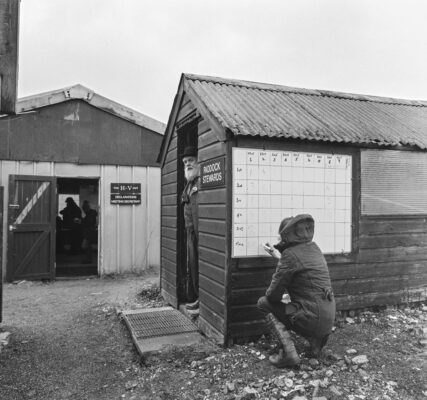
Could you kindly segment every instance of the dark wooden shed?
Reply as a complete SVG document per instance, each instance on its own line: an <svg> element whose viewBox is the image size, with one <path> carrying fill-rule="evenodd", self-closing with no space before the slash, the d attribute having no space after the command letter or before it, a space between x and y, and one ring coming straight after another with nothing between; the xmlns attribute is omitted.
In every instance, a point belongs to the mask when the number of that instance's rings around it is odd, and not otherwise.
<svg viewBox="0 0 427 400"><path fill-rule="evenodd" d="M159 156L162 170L161 283L163 296L176 308L182 303L183 265L183 219L179 199L184 183L178 155L187 144L196 144L202 171L202 185L199 195L200 314L197 322L203 331L223 344L262 334L266 329L256 307L256 301L264 293L276 265L275 260L263 254L261 242L274 240L281 218L303 212L312 214L316 221L315 240L326 254L339 311L420 301L427 299L427 102L393 99L290 87L184 74L180 81Z"/></svg>

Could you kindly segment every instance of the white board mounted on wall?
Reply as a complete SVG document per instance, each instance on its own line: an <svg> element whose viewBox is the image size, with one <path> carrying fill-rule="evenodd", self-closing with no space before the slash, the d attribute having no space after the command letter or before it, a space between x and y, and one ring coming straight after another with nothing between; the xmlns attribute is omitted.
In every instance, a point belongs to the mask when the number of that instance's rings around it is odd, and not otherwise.
<svg viewBox="0 0 427 400"><path fill-rule="evenodd" d="M331 154L307 152L278 151L238 148L233 148L233 205L233 226L232 245L233 257L247 257L268 256L263 247L263 243L268 242L273 244L278 242L278 227L282 219L304 213L312 214L315 221L315 234L314 239L324 253L346 253L351 251L352 193L351 183L352 179L352 156L344 154Z"/></svg>

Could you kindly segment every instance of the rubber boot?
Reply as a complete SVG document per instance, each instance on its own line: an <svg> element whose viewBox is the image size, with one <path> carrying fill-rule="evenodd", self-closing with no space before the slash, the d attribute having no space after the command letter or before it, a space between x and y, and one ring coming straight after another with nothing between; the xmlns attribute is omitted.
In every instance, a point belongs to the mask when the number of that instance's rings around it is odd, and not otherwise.
<svg viewBox="0 0 427 400"><path fill-rule="evenodd" d="M323 348L326 344L328 340L329 335L325 335L325 336L318 338L310 338L309 341L310 347L307 355L312 358L319 358L321 354Z"/></svg>
<svg viewBox="0 0 427 400"><path fill-rule="evenodd" d="M282 346L282 348L277 355L273 355L269 357L270 363L279 368L290 367L294 367L300 363L300 359L296 350L292 339L290 334L282 323L271 313L266 315L266 320L270 330L279 340Z"/></svg>

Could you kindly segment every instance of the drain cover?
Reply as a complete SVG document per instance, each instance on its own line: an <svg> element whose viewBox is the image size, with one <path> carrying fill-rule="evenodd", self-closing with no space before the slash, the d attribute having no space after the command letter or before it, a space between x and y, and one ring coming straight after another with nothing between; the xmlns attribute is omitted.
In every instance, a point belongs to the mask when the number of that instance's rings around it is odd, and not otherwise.
<svg viewBox="0 0 427 400"><path fill-rule="evenodd" d="M127 324L133 335L137 339L145 339L154 337L165 336L198 331L197 327L186 317L177 310L168 308L167 309L161 308L157 310L155 309L136 311L126 311L123 315Z"/></svg>

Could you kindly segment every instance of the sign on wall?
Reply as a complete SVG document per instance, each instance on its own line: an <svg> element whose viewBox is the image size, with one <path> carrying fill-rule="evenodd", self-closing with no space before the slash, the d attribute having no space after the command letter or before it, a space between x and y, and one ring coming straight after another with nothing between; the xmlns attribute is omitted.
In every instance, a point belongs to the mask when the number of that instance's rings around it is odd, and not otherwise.
<svg viewBox="0 0 427 400"><path fill-rule="evenodd" d="M223 157L217 159L201 163L200 168L201 181L200 184L202 189L210 188L221 187L225 185L225 160Z"/></svg>
<svg viewBox="0 0 427 400"><path fill-rule="evenodd" d="M128 205L137 204L141 204L141 183L111 183L110 198L110 204Z"/></svg>
<svg viewBox="0 0 427 400"><path fill-rule="evenodd" d="M315 233L314 240L324 253L339 253L351 251L352 191L351 185L352 175L352 160L351 155L284 151L264 151L256 149L233 148L233 220L232 247L233 257L267 256L262 244L266 242L273 244L278 243L278 227L282 219L304 213L311 214L315 221Z"/></svg>

